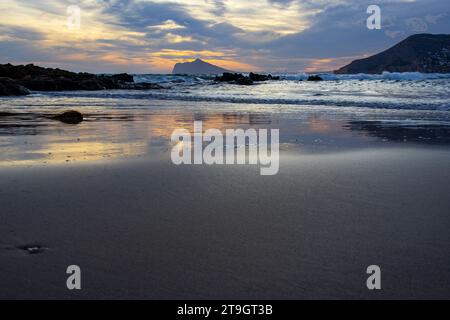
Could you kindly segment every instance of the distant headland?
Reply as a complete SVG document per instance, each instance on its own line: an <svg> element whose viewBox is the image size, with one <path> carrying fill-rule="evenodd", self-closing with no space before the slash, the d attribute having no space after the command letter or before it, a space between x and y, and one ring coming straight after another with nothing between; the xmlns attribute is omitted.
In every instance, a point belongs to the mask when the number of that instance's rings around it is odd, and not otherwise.
<svg viewBox="0 0 450 320"><path fill-rule="evenodd" d="M374 74L379 74L385 71L390 72L410 72L433 73L450 73L450 35L415 34L409 37L388 50L367 58L354 61L348 65L334 72L337 74L355 74L359 73Z"/></svg>

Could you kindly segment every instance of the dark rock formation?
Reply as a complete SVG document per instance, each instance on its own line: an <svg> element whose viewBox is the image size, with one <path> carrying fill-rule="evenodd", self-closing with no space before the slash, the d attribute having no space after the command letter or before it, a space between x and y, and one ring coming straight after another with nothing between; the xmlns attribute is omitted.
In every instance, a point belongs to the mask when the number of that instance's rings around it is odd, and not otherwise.
<svg viewBox="0 0 450 320"><path fill-rule="evenodd" d="M250 78L238 73L223 73L223 75L221 76L216 77L215 81L220 82L224 82L237 84L242 85L251 85L254 83L253 82Z"/></svg>
<svg viewBox="0 0 450 320"><path fill-rule="evenodd" d="M120 74L112 75L111 77L116 80L122 81L128 83L133 83L134 81L134 77L131 75L124 73Z"/></svg>
<svg viewBox="0 0 450 320"><path fill-rule="evenodd" d="M94 75L84 74L77 74L59 69L43 68L32 65L34 64L14 66L10 64L5 65L0 65L0 77L6 77L17 80L27 78L34 78L39 77L46 76L50 78L55 78L62 77L73 78L76 74L76 76L83 77L83 75L88 75L91 77Z"/></svg>
<svg viewBox="0 0 450 320"><path fill-rule="evenodd" d="M30 91L21 85L17 83L13 80L9 78L0 78L0 96L15 96L26 95L30 94Z"/></svg>
<svg viewBox="0 0 450 320"><path fill-rule="evenodd" d="M215 80L219 82L232 82L237 80L240 78L245 77L241 74L235 73L223 73L223 75L221 76L216 77L216 79Z"/></svg>
<svg viewBox="0 0 450 320"><path fill-rule="evenodd" d="M91 79L87 79L80 82L78 83L79 87L81 87L81 90L94 91L98 90L102 90L106 89L106 88L105 84L100 82L97 78L93 78Z"/></svg>
<svg viewBox="0 0 450 320"><path fill-rule="evenodd" d="M323 78L319 77L321 76L316 75L312 75L308 77L307 81L323 81Z"/></svg>
<svg viewBox="0 0 450 320"><path fill-rule="evenodd" d="M131 90L154 90L163 89L165 88L157 84L151 83L133 83L126 89Z"/></svg>
<svg viewBox="0 0 450 320"><path fill-rule="evenodd" d="M269 76L265 75L256 74L251 72L249 75L249 78L253 81L257 82L268 81L270 79Z"/></svg>
<svg viewBox="0 0 450 320"><path fill-rule="evenodd" d="M236 73L223 73L223 75L221 76L216 77L215 81L220 82L224 82L237 84L242 85L251 85L255 83L253 82L260 82L272 80L277 80L281 79L278 77L274 77L271 75L263 75L252 73L250 73L248 77L243 75L244 74Z"/></svg>
<svg viewBox="0 0 450 320"><path fill-rule="evenodd" d="M186 74L193 75L197 74L212 75L217 75L225 73L230 71L227 70L206 62L200 59L196 59L195 61L191 62L182 63L178 63L175 65L172 74Z"/></svg>
<svg viewBox="0 0 450 320"><path fill-rule="evenodd" d="M356 60L340 69L334 72L337 74L354 74L358 73L379 74L384 71L393 72L411 72L434 73L450 73L450 35L417 34L409 37L391 48L383 52L365 59Z"/></svg>
<svg viewBox="0 0 450 320"><path fill-rule="evenodd" d="M29 94L28 90L37 91L62 91L85 90L95 91L96 90L112 90L117 89L138 90L161 89L162 87L158 85L149 83L134 83L133 76L126 74L121 74L109 76L107 75L97 75L86 73L75 73L59 69L43 68L34 65L18 66L14 66L10 64L0 65L0 78L4 78L0 83L0 95L12 95L12 93L19 95Z"/></svg>
<svg viewBox="0 0 450 320"><path fill-rule="evenodd" d="M51 116L50 119L57 120L67 124L77 124L81 123L84 119L83 115L79 112L75 111L68 111L61 114L55 116Z"/></svg>
<svg viewBox="0 0 450 320"><path fill-rule="evenodd" d="M240 85L253 85L254 83L251 79L247 77L242 77L244 78L240 78L235 81L235 84Z"/></svg>
<svg viewBox="0 0 450 320"><path fill-rule="evenodd" d="M271 75L272 74L266 75L256 74L251 72L249 75L249 77L252 81L257 82L267 81L274 80L280 80L280 77L275 77Z"/></svg>

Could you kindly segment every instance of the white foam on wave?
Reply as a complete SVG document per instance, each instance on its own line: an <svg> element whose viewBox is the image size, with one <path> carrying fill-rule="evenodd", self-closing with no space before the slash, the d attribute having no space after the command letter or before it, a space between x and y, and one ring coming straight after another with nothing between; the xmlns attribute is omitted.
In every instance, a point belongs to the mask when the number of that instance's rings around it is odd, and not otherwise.
<svg viewBox="0 0 450 320"><path fill-rule="evenodd" d="M328 73L319 74L327 81L317 83L304 81L310 75L306 73L280 75L282 81L271 81L259 83L251 87L222 83L214 83L214 76L170 75L136 75L134 81L160 83L166 89L137 91L133 90L118 90L91 92L44 93L57 96L84 97L94 100L89 103L103 102L109 99L163 100L221 102L242 104L283 105L323 105L345 107L359 107L389 109L403 109L445 111L450 111L450 74L392 73L386 72L379 75L360 74L356 75L336 75Z"/></svg>
<svg viewBox="0 0 450 320"><path fill-rule="evenodd" d="M366 74L362 73L358 74L344 74L322 73L316 73L319 75L326 81L365 80L380 80L403 81L419 81L443 79L450 79L450 74L409 72L400 73L398 72L384 72L381 74ZM140 75L134 75L135 82L141 83L144 82L150 82L165 85L190 85L205 84L214 80L215 76L207 75L183 75L161 74L144 74ZM294 81L307 80L312 73L298 73L290 74L284 73L286 74L272 74L279 77L284 81Z"/></svg>
<svg viewBox="0 0 450 320"><path fill-rule="evenodd" d="M156 83L162 85L189 85L204 84L211 81L216 77L212 76L202 75L195 76L197 75L182 75L160 74L145 74L141 75L134 75L134 81L137 83Z"/></svg>
<svg viewBox="0 0 450 320"><path fill-rule="evenodd" d="M440 101L426 100L401 100L397 101L389 100L356 100L352 97L341 99L334 97L319 96L315 97L304 96L300 98L274 98L254 96L247 97L226 95L222 96L202 94L197 94L194 92L175 92L171 90L155 91L136 91L118 90L120 91L70 92L64 92L52 93L53 96L62 96L90 98L103 99L119 99L146 100L164 100L194 102L202 102L244 104L277 105L327 106L381 109L416 110L443 111L450 111L450 103Z"/></svg>
<svg viewBox="0 0 450 320"><path fill-rule="evenodd" d="M317 73L326 81L349 80L383 80L406 81L422 81L427 80L446 79L450 79L450 73L441 74L443 73L430 73L408 72L401 73L397 72L384 72L381 74L366 74L362 73L358 74L343 74L321 73ZM305 80L312 74L306 73L301 73L297 74L280 74L281 80L287 80L296 81Z"/></svg>

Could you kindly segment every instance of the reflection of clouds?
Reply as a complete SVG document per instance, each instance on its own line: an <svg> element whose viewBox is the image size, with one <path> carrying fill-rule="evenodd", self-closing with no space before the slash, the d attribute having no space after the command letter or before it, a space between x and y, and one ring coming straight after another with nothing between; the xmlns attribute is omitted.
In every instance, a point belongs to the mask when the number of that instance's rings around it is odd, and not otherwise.
<svg viewBox="0 0 450 320"><path fill-rule="evenodd" d="M20 146L7 148L3 157L0 158L0 166L29 165L42 163L47 164L59 164L67 162L92 162L101 161L107 159L116 159L128 156L139 156L146 153L146 144L129 142L130 143L116 143L103 141L105 142L51 142L46 144L36 145L31 145L28 150L23 150Z"/></svg>
<svg viewBox="0 0 450 320"><path fill-rule="evenodd" d="M45 122L34 118L14 119L16 125L25 126L31 124L40 126L41 130L31 134L15 130L0 140L0 166L11 165L54 164L69 162L93 162L130 157L147 156L166 152L171 145L171 136L175 129L186 129L193 133L194 121L199 120L203 121L203 130L218 129L223 132L229 128L242 128L260 125L266 127L271 123L270 115L266 115L254 113L186 113L126 114L119 112L106 115L100 114L89 116L90 121L86 121L77 126L68 126L55 122Z"/></svg>
<svg viewBox="0 0 450 320"><path fill-rule="evenodd" d="M148 128L148 132L151 137L156 137L169 140L174 130L179 129L188 129L189 131L193 131L193 125L194 121L203 121L203 130L216 129L223 131L229 128L244 127L256 125L266 125L271 123L270 116L261 114L247 113L229 113L205 113L183 114L164 114L152 115L149 119L150 124Z"/></svg>
<svg viewBox="0 0 450 320"><path fill-rule="evenodd" d="M308 122L309 126L309 128L312 132L319 133L327 133L331 131L332 127L332 123L329 121L324 120L319 118L320 117L311 117Z"/></svg>
<svg viewBox="0 0 450 320"><path fill-rule="evenodd" d="M122 111L88 117L88 121L76 126L63 125L58 122L31 121L40 125L42 130L36 131L36 135L25 134L21 131L6 135L0 136L0 167L12 166L73 163L92 163L127 158L142 157L149 160L170 158L170 150L178 143L172 143L171 136L176 129L186 129L192 136L194 121L202 121L203 132L212 129L217 129L223 133L228 129L280 129L281 146L300 146L302 150L328 147L334 149L344 146L366 145L372 137L387 136L389 140L402 139L406 136L408 142L424 142L421 137L427 137L427 133L419 130L399 129L388 126L378 126L373 123L368 124L349 122L343 119L330 118L324 115L310 114L295 119L280 117L271 113L255 112L235 112L231 111L217 112L212 111L202 112L180 111L175 112L167 111L154 113ZM430 139L431 142L448 143L448 129L432 129L431 133L444 138ZM187 147L183 144L178 144L178 148ZM26 125L27 121L22 119L22 123Z"/></svg>
<svg viewBox="0 0 450 320"><path fill-rule="evenodd" d="M336 148L341 144L350 146L359 144L366 145L369 137L378 136L379 131L384 136L389 134L389 141L408 136L407 140L412 142L417 140L423 143L422 139L413 140L415 136L426 137L427 133L417 130L394 129L391 125L387 127L350 122L315 114L304 115L299 119L284 118L270 113L256 112L234 112L229 110L222 112L199 112L181 111L175 112L167 111L154 113L122 111L88 117L88 121L76 126L63 125L58 122L39 121L35 119L30 121L41 126L34 136L16 130L11 134L0 136L0 167L11 166L74 163L90 163L127 158L142 157L146 159L170 159L170 150L177 144L171 142L171 136L176 129L185 129L193 135L194 129L194 121L202 121L203 132L212 129L217 129L223 133L228 129L280 129L280 137L282 145L288 144L314 148L318 146ZM439 128L437 132L433 127L432 133L445 138L448 144L448 130ZM23 125L27 125L27 120L20 119ZM370 132L367 134L354 134L354 132ZM184 144L179 144L177 148L183 148ZM442 142L438 139L430 139L434 141Z"/></svg>
<svg viewBox="0 0 450 320"><path fill-rule="evenodd" d="M37 151L47 156L47 159L51 161L58 162L65 161L69 157L75 160L82 160L93 161L100 160L105 157L112 157L116 158L124 156L134 156L144 154L146 146L141 143L136 143L132 142L128 143L98 142L81 142L71 143L65 142L67 143L51 143L45 146L48 148Z"/></svg>

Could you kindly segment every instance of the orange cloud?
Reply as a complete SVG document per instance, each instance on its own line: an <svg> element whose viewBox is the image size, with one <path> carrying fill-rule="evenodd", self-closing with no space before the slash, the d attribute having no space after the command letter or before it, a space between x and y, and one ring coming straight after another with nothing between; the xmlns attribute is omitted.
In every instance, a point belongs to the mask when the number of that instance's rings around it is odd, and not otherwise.
<svg viewBox="0 0 450 320"><path fill-rule="evenodd" d="M363 58L360 56L353 56L349 57L330 58L316 59L312 59L308 66L305 69L306 72L331 71L336 70L345 65L356 59L358 59Z"/></svg>
<svg viewBox="0 0 450 320"><path fill-rule="evenodd" d="M245 63L233 60L225 60L211 59L207 59L206 62L211 63L220 67L224 68L228 70L244 72L255 71L259 71L261 70L257 67L250 64Z"/></svg>

